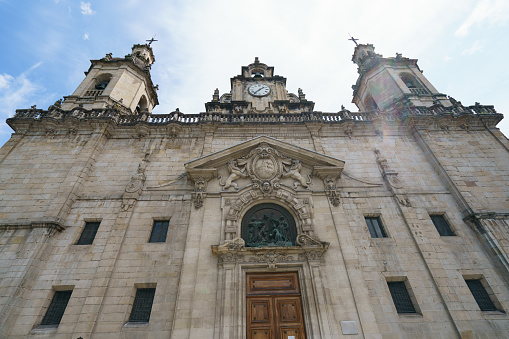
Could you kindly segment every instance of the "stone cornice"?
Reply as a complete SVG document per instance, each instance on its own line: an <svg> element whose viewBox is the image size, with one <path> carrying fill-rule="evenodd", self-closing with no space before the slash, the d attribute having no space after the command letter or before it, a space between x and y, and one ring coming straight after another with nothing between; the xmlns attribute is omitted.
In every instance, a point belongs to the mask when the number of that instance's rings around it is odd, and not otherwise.
<svg viewBox="0 0 509 339"><path fill-rule="evenodd" d="M184 114L178 111L167 114L155 114L145 113L133 115L126 115L113 108L87 110L81 107L77 107L71 110L62 110L53 106L48 110L32 108L16 110L14 117L7 119L7 123L16 132L27 129L35 123L42 121L58 121L70 120L79 125L82 122L107 121L119 126L133 126L139 124L151 126L161 126L174 124L187 126L215 123L226 125L255 125L306 124L310 123L329 124L357 123L388 121L394 122L399 121L408 126L413 126L417 127L428 126L434 121L447 122L460 122L463 127L492 128L503 119L503 115L499 113L492 106L478 105L463 107L445 107L440 105L429 107L402 107L389 112L352 112L345 110L335 113L317 112L317 111L294 114L276 113L250 113L246 114L228 113L213 113Z"/></svg>
<svg viewBox="0 0 509 339"><path fill-rule="evenodd" d="M59 232L66 230L60 223L53 221L40 221L38 222L28 222L22 223L18 222L8 223L0 223L0 230L9 230L26 229L43 228L55 230Z"/></svg>

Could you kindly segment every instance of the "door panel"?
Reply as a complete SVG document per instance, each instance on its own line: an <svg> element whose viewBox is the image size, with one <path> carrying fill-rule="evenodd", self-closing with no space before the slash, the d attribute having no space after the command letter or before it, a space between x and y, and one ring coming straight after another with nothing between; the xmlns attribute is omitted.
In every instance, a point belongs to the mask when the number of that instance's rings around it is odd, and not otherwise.
<svg viewBox="0 0 509 339"><path fill-rule="evenodd" d="M305 337L303 331L303 329L299 328L280 328L279 334L279 338L284 339L304 339Z"/></svg>
<svg viewBox="0 0 509 339"><path fill-rule="evenodd" d="M249 320L253 325L257 324L264 325L271 324L273 316L272 314L273 310L272 302L271 298L265 298L249 298L247 301Z"/></svg>
<svg viewBox="0 0 509 339"><path fill-rule="evenodd" d="M299 324L301 321L301 312L300 297L276 297L275 302L276 300L277 319L279 323L295 323Z"/></svg>
<svg viewBox="0 0 509 339"><path fill-rule="evenodd" d="M249 332L248 333L248 338L253 339L271 339L275 338L271 335L271 330L270 328L268 329L253 329Z"/></svg>
<svg viewBox="0 0 509 339"><path fill-rule="evenodd" d="M295 293L298 289L297 273L282 273L280 274L258 274L248 275L247 284L247 339L267 338L280 339L305 339L305 329L303 321L300 293ZM265 295L260 295L262 291L266 293Z"/></svg>

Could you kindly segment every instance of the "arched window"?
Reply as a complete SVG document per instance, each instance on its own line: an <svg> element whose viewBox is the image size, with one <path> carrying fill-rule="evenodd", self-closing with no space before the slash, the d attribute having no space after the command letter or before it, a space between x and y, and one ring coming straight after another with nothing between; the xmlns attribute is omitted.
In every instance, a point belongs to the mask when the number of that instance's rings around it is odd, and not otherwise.
<svg viewBox="0 0 509 339"><path fill-rule="evenodd" d="M253 69L251 72L251 77L254 78L263 78L265 76L264 71L263 69Z"/></svg>
<svg viewBox="0 0 509 339"><path fill-rule="evenodd" d="M112 74L104 73L106 74L101 74L97 77L96 78L95 89L98 90L103 90L106 88L110 81L112 76L110 75Z"/></svg>
<svg viewBox="0 0 509 339"><path fill-rule="evenodd" d="M241 234L247 247L276 246L294 246L297 235L297 231L294 219L287 210L276 204L265 203L253 207L243 216L241 227Z"/></svg>
<svg viewBox="0 0 509 339"><path fill-rule="evenodd" d="M143 94L139 101L136 107L136 112L139 113L143 112L144 111L148 108L147 100L145 96Z"/></svg>
<svg viewBox="0 0 509 339"><path fill-rule="evenodd" d="M428 92L423 87L417 79L412 74L408 73L400 73L399 75L401 80L402 80L410 91L411 93L416 94L428 94Z"/></svg>
<svg viewBox="0 0 509 339"><path fill-rule="evenodd" d="M85 93L85 96L95 96L102 95L104 89L106 88L110 81L112 77L112 75L108 73L102 73L97 76L92 83L89 88Z"/></svg>

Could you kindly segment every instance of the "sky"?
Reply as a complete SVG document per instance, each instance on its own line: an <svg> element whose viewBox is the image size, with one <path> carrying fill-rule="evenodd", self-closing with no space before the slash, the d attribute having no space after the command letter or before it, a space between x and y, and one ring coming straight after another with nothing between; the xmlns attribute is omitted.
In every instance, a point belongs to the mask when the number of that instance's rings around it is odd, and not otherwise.
<svg viewBox="0 0 509 339"><path fill-rule="evenodd" d="M159 104L152 113L170 113L178 107L182 113L199 113L205 110L204 103L210 101L215 87L223 94L230 91L230 78L241 73L241 66L251 64L257 56L262 62L275 67L275 74L286 77L288 91L294 93L301 87L308 100L315 101L315 111L338 112L343 104L350 111L358 111L352 101L352 86L357 80L357 67L351 60L355 45L349 40L349 33L363 43L373 43L376 52L386 57L393 57L397 53L416 60L427 78L439 92L452 96L467 106L478 102L484 105L494 105L498 113L509 114L509 25L509 0L429 0L425 1L375 0L305 0L213 0L104 0L100 1L42 0L0 0L0 89L0 146L9 139L12 131L4 121L14 115L16 109L29 108L33 105L45 109L57 100L72 93L84 78L84 73L90 66L89 59L99 59L112 52L115 58L131 53L132 44L144 43L153 36L158 40L152 44L156 60L151 72L154 84L159 84ZM509 137L509 116L497 125Z"/></svg>

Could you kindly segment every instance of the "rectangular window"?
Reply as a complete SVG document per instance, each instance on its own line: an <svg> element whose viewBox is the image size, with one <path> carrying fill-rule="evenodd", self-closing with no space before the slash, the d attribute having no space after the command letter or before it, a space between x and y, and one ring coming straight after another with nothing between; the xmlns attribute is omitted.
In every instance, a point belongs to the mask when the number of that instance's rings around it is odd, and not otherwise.
<svg viewBox="0 0 509 339"><path fill-rule="evenodd" d="M409 294L404 281L395 281L391 282L387 282L394 304L398 313L416 313L416 311Z"/></svg>
<svg viewBox="0 0 509 339"><path fill-rule="evenodd" d="M131 314L128 322L141 323L148 323L150 318L151 310L155 293L155 288L141 288L136 290L136 294L133 305Z"/></svg>
<svg viewBox="0 0 509 339"><path fill-rule="evenodd" d="M445 219L444 215L430 215L430 217L437 230L441 237L442 236L455 236L455 235L446 219Z"/></svg>
<svg viewBox="0 0 509 339"><path fill-rule="evenodd" d="M165 242L166 240L167 233L169 224L169 221L154 221L152 232L150 237L149 242L154 243L161 242Z"/></svg>
<svg viewBox="0 0 509 339"><path fill-rule="evenodd" d="M41 323L41 326L54 327L58 327L70 298L72 293L72 289L67 291L55 291L55 293L48 309Z"/></svg>
<svg viewBox="0 0 509 339"><path fill-rule="evenodd" d="M386 233L379 217L365 217L366 222L370 233L372 238L380 238L387 237Z"/></svg>
<svg viewBox="0 0 509 339"><path fill-rule="evenodd" d="M86 222L85 226L83 230L79 240L78 239L77 245L88 245L92 244L97 233L100 222Z"/></svg>
<svg viewBox="0 0 509 339"><path fill-rule="evenodd" d="M482 284L481 280L477 279L469 279L465 280L469 288L481 311L497 311L497 309L490 297L488 293Z"/></svg>

